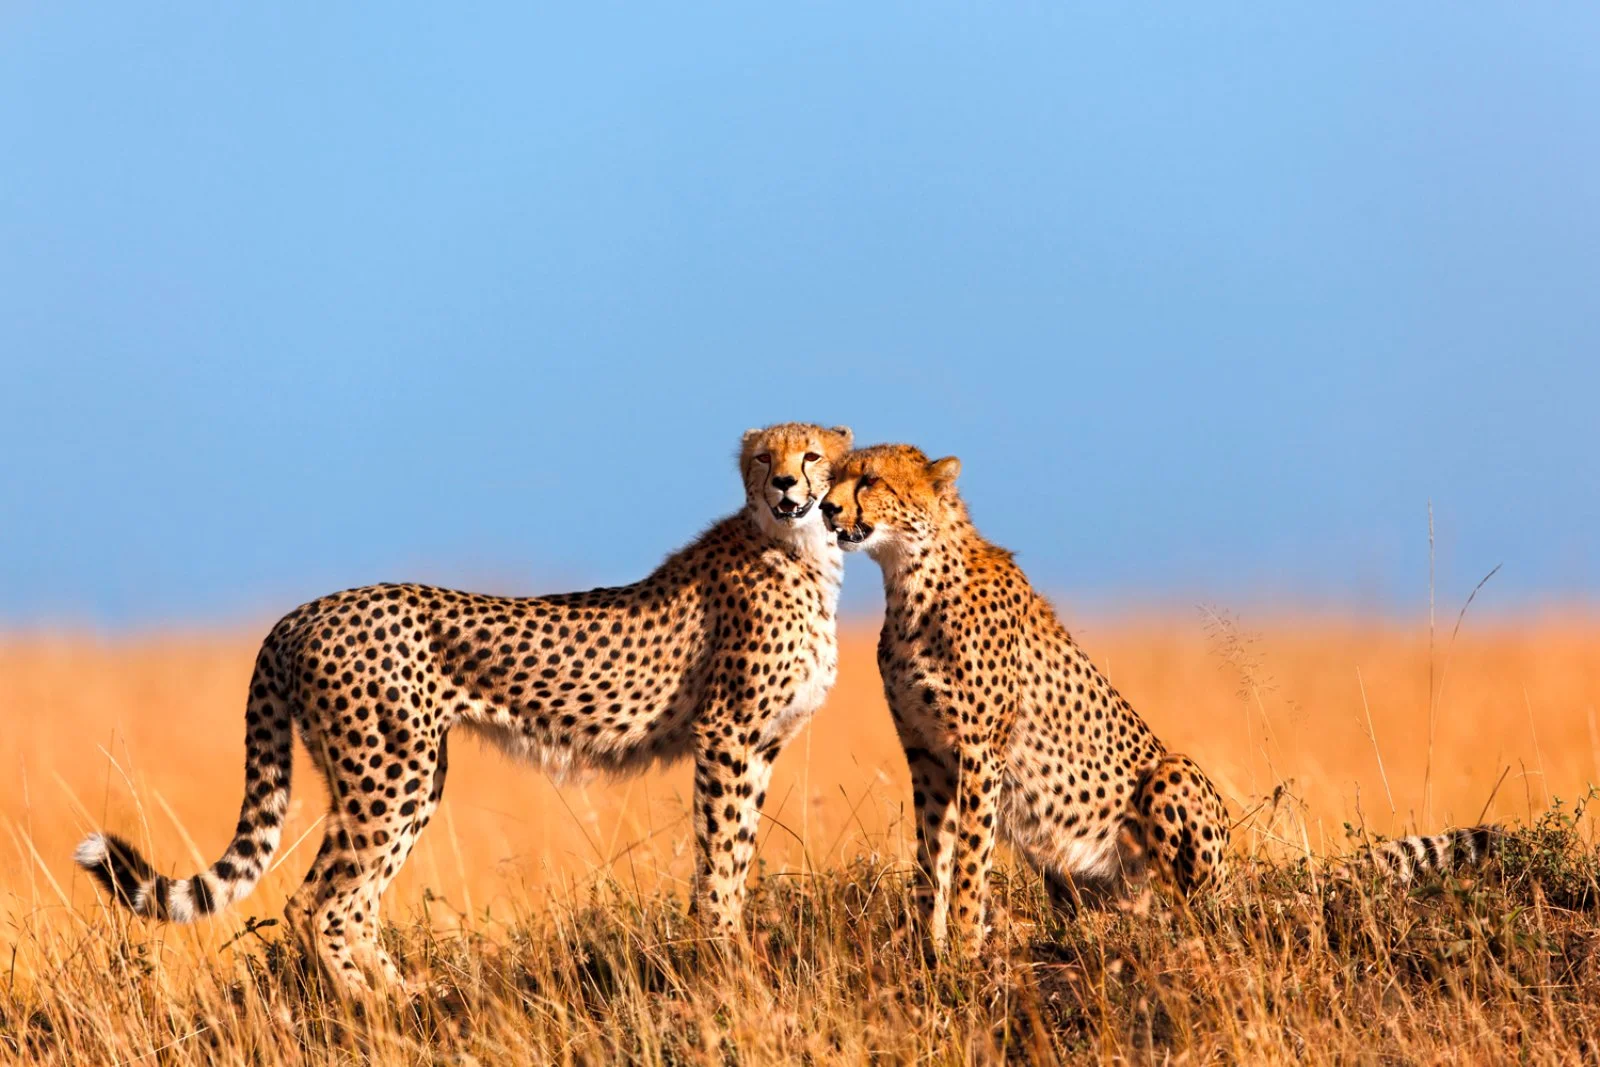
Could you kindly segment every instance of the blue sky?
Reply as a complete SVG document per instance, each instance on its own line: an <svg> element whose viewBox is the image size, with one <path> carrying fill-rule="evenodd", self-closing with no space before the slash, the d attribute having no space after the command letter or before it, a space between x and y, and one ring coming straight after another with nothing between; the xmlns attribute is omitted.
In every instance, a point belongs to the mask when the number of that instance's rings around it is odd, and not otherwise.
<svg viewBox="0 0 1600 1067"><path fill-rule="evenodd" d="M1512 607L1600 594L1600 123L1600 10L1591 5L1099 5L572 5L255 6L6 4L0 24L0 624L130 626L263 619L330 588L411 577L523 592L631 580L741 498L730 456L744 427L793 417L854 425L862 442L897 438L964 458L963 484L981 528L1018 552L1038 584L1072 602L1315 604L1407 614L1426 604L1428 500L1439 524L1440 599L1458 601L1491 565L1505 563L1481 602ZM869 611L878 577L866 563L850 567L851 604Z"/></svg>

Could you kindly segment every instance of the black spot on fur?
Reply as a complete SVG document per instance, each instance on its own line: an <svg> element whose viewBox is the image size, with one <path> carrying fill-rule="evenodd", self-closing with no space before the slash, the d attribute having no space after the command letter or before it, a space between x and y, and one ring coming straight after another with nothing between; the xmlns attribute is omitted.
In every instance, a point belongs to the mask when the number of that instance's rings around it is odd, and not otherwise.
<svg viewBox="0 0 1600 1067"><path fill-rule="evenodd" d="M211 915L216 909L216 900L204 874L193 876L189 881L191 896L195 913L202 916Z"/></svg>

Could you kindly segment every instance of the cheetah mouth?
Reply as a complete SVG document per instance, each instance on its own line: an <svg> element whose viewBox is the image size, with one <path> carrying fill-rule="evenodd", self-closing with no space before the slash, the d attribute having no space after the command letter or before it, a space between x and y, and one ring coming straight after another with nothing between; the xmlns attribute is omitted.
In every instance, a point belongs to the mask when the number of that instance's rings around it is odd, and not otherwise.
<svg viewBox="0 0 1600 1067"><path fill-rule="evenodd" d="M839 544L846 547L855 547L860 545L870 537L874 528L869 524L864 523L848 527L841 528L836 531Z"/></svg>
<svg viewBox="0 0 1600 1067"><path fill-rule="evenodd" d="M796 521L809 513L814 503L814 499L808 499L804 501L795 501L785 498L770 506L773 516L781 521Z"/></svg>

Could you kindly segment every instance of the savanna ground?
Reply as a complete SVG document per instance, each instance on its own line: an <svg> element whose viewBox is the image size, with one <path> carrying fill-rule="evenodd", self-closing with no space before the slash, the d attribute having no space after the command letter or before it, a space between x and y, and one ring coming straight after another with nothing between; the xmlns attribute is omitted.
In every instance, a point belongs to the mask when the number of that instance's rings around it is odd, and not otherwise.
<svg viewBox="0 0 1600 1067"><path fill-rule="evenodd" d="M325 793L302 762L283 848L258 892L224 916L192 927L154 927L108 910L68 857L84 831L103 826L139 838L162 868L185 875L218 855L230 837L240 793L243 697L254 654L254 635L124 638L18 635L0 640L0 1057L83 1063L473 1062L937 1062L1120 1059L1135 1062L1594 1062L1600 1055L1600 960L1592 825L1577 807L1600 776L1600 624L1587 617L1468 623L1460 636L1377 622L1281 621L1249 627L1206 614L1078 628L1079 639L1171 747L1194 754L1228 797L1236 818L1236 874L1223 894L1189 909L1145 896L1120 909L1054 913L1034 875L1003 863L993 885L1001 909L992 959L977 967L930 967L905 938L909 787L876 679L871 625L846 634L839 683L825 710L780 760L764 820L748 953L725 963L697 942L682 908L691 861L687 769L561 788L470 743L456 745L444 805L387 898L391 949L431 992L358 1006L331 997L270 925L312 857ZM1519 826L1494 864L1460 878L1395 891L1330 877L1327 861L1364 837L1474 823L1482 816Z"/></svg>

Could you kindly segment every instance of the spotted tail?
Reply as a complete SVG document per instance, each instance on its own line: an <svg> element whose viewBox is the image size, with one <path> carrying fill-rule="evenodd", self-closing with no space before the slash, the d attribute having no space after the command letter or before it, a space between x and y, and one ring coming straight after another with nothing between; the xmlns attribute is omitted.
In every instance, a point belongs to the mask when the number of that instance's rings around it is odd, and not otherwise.
<svg viewBox="0 0 1600 1067"><path fill-rule="evenodd" d="M1480 825L1474 827L1449 830L1439 834L1411 836L1385 842L1357 855L1354 859L1355 866L1376 870L1391 879L1403 883L1432 874L1451 872L1475 866L1483 862L1490 856L1494 842L1502 831L1495 825Z"/></svg>
<svg viewBox="0 0 1600 1067"><path fill-rule="evenodd" d="M184 924L214 913L247 896L262 876L279 842L289 798L292 763L292 724L284 703L272 692L269 651L265 647L257 661L246 718L246 785L236 835L223 856L203 872L180 880L159 874L132 844L119 836L93 832L78 847L73 857L112 897L141 916Z"/></svg>

